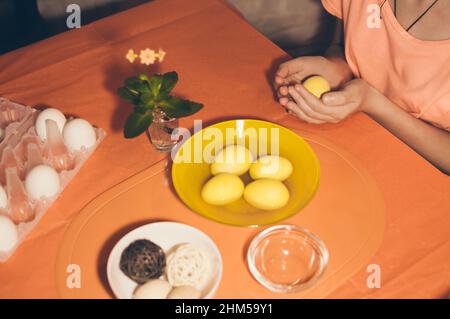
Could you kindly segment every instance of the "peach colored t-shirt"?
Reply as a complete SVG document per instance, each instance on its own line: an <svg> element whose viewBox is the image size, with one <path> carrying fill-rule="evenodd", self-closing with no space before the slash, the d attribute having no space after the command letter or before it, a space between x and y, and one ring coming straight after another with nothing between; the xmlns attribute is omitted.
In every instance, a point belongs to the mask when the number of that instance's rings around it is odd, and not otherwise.
<svg viewBox="0 0 450 319"><path fill-rule="evenodd" d="M397 105L416 117L429 122L438 127L450 130L450 40L436 41L426 41L415 38L402 27L395 17L388 1L383 5L381 12L382 19L377 19L378 14L374 15L374 5L382 4L382 0L322 0L324 7L333 15L343 20L345 39L345 51L346 59L355 76L363 79L380 91Z"/></svg>

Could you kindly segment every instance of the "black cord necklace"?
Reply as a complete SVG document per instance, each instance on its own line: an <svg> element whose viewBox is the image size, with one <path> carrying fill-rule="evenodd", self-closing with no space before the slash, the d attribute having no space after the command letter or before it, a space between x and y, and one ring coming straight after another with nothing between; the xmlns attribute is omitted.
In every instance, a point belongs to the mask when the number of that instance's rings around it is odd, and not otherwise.
<svg viewBox="0 0 450 319"><path fill-rule="evenodd" d="M415 26L432 8L436 5L439 0L435 0L417 19L407 28L406 29L407 32L409 32L411 28ZM397 19L397 0L394 0L394 5L393 12L394 10L394 15ZM384 5L388 0L384 0L381 6L381 9Z"/></svg>

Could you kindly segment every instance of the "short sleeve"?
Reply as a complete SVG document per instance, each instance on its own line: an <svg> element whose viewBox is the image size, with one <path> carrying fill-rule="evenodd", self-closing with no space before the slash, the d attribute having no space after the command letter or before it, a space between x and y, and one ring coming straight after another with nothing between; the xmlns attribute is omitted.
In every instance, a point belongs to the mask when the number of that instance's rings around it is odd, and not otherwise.
<svg viewBox="0 0 450 319"><path fill-rule="evenodd" d="M321 0L324 7L331 15L335 16L340 19L343 19L343 3L342 5L343 0Z"/></svg>

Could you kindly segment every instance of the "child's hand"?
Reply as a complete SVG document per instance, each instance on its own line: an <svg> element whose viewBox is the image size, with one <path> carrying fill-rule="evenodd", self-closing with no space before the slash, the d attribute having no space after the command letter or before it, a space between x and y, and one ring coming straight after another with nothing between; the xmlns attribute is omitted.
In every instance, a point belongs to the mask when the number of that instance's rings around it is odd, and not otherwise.
<svg viewBox="0 0 450 319"><path fill-rule="evenodd" d="M332 92L324 94L320 100L305 89L302 85L298 84L294 86L289 86L287 90L293 100L287 102L285 106L289 113L298 117L306 122L314 124L331 123L336 123L341 121L357 111L366 111L372 105L375 98L374 89L363 80L358 79L348 82L341 91Z"/></svg>
<svg viewBox="0 0 450 319"><path fill-rule="evenodd" d="M309 56L294 59L280 65L275 77L274 86L280 96L287 96L287 86L300 83L308 77L314 75L319 75L327 79L333 89L337 88L352 78L352 73L346 62L341 58L332 58L328 59L321 56Z"/></svg>

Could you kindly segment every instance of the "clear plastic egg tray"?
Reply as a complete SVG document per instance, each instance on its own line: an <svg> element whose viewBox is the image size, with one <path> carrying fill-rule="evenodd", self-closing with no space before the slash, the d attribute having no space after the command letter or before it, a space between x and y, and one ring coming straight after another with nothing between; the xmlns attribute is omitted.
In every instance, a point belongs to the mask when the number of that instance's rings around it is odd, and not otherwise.
<svg viewBox="0 0 450 319"><path fill-rule="evenodd" d="M38 223L42 217L63 190L75 176L84 163L95 150L105 137L105 131L100 128L94 128L96 135L96 144L87 149L83 147L80 151L70 152L64 145L62 136L54 121L47 121L47 139L42 141L37 134L34 126L36 119L40 112L30 107L14 103L6 99L0 98L0 183L5 189L8 200L6 208L0 208L0 215L6 216L16 224L18 232L18 241L15 247L6 252L0 252L0 262L5 262L14 252L20 244ZM61 187L58 193L50 198L43 197L38 200L31 199L27 194L24 184L24 180L28 172L34 167L41 164L45 164L54 167L59 174Z"/></svg>

